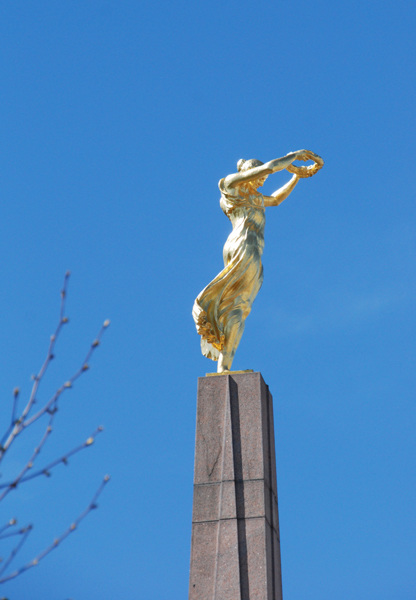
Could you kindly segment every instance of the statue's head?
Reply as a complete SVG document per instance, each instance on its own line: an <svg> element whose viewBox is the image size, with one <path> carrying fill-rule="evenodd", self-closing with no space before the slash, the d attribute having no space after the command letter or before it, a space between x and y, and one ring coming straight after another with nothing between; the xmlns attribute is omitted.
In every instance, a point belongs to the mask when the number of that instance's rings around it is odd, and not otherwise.
<svg viewBox="0 0 416 600"><path fill-rule="evenodd" d="M239 172L246 171L252 168L263 165L264 163L256 159L251 159L247 160L243 159L240 159L237 163L237 168Z"/></svg>
<svg viewBox="0 0 416 600"><path fill-rule="evenodd" d="M256 159L252 159L246 160L241 158L237 163L237 168L239 172L244 172L256 167L263 165L264 163ZM267 175L256 178L249 182L250 186L255 189L262 186L267 179Z"/></svg>

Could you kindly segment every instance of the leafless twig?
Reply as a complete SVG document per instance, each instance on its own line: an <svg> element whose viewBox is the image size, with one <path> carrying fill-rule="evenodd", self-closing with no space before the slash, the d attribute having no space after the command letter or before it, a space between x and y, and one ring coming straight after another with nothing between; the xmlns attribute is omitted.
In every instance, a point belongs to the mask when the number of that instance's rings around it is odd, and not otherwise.
<svg viewBox="0 0 416 600"><path fill-rule="evenodd" d="M0 577L3 573L7 569L22 547L27 539L33 528L32 525L29 525L24 528L18 531L17 533L22 536L17 544L10 553L8 557L3 564L0 569ZM1 578L0 581L1 583Z"/></svg>
<svg viewBox="0 0 416 600"><path fill-rule="evenodd" d="M16 577L31 568L38 565L40 561L56 548L67 537L77 528L80 523L90 512L98 507L97 501L106 484L111 478L107 475L106 475L97 490L88 506L59 537L55 538L51 544L28 563L4 577L0 578L0 584ZM27 534L22 543L19 543L9 556L7 566L9 566L11 561L14 558L26 539L28 534L30 533L29 526L26 530ZM0 576L5 569L4 569L3 567L0 571Z"/></svg>
<svg viewBox="0 0 416 600"><path fill-rule="evenodd" d="M28 401L18 417L19 388L15 388L13 392L13 400L10 423L0 440L0 463L16 439L34 423L43 417L47 417L46 424L42 434L31 455L19 472L13 479L0 485L0 501L4 499L7 494L22 484L42 475L50 476L52 470L61 463L67 465L70 457L93 444L98 434L104 429L100 425L83 443L75 447L42 468L34 470L34 464L53 431L53 424L58 407L58 403L64 392L72 388L74 382L89 369L89 363L93 353L99 345L103 334L110 323L107 319L103 324L97 336L92 343L81 365L75 373L53 393L51 397L37 411L33 412L40 386L50 363L54 357L55 346L62 328L69 320L65 315L67 289L70 273L66 272L61 294L61 299L58 323L54 333L50 338L47 355L37 375L33 376L33 383ZM7 557L0 566L0 583L10 580L38 563L67 537L87 515L92 510L97 507L96 501L110 477L106 475L89 505L64 533L54 540L51 545L35 557L32 561L8 575L3 575L26 541L34 526L30 525L16 529L17 520L13 517L0 530L0 541L6 538L19 537L18 542Z"/></svg>
<svg viewBox="0 0 416 600"><path fill-rule="evenodd" d="M94 351L99 345L104 332L109 325L111 321L105 320L97 336L92 343L79 369L64 383L57 389L53 395L44 405L40 410L30 417L29 416L35 402L38 390L41 382L51 361L54 359L54 349L63 325L69 322L68 318L64 316L68 281L70 274L68 271L65 276L64 284L61 293L61 301L59 321L54 334L50 337L50 342L46 358L38 374L33 377L34 381L30 395L27 403L18 419L15 419L16 405L19 392L18 387L14 391L14 400L12 414L12 421L6 433L2 438L6 440L0 446L0 462L18 435L26 428L36 421L46 413L50 414L52 417L56 411L58 401L60 397L64 392L72 387L74 382L85 372L89 369L89 362Z"/></svg>
<svg viewBox="0 0 416 600"><path fill-rule="evenodd" d="M52 469L61 463L67 465L70 457L93 444L97 435L103 431L103 427L99 426L87 439L85 442L74 448L59 458L51 462L41 469L27 475L25 473L32 468L35 457L39 452L39 448L45 438L50 432L48 427L39 445L35 449L30 460L15 479L6 483L0 484L0 490L4 490L0 495L0 502L8 492L16 488L18 484L28 481L40 475L50 476Z"/></svg>
<svg viewBox="0 0 416 600"><path fill-rule="evenodd" d="M8 535L3 533L9 529L9 528L14 526L17 524L17 520L14 518L12 519L10 519L4 526L0 528L0 537L7 537L5 536Z"/></svg>

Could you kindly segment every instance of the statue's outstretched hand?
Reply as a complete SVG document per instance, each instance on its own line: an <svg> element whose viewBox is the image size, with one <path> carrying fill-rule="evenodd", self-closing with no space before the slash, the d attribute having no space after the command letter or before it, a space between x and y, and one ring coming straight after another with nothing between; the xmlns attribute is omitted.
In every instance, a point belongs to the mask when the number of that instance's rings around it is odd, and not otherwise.
<svg viewBox="0 0 416 600"><path fill-rule="evenodd" d="M321 157L315 153L309 150L300 150L296 160L306 161L308 160L312 160L315 162L320 162L324 163Z"/></svg>

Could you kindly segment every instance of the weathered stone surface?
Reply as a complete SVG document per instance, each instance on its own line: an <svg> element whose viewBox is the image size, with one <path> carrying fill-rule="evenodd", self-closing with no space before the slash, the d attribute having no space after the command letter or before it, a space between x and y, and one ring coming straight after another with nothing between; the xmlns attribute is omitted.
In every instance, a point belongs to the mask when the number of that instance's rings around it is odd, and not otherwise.
<svg viewBox="0 0 416 600"><path fill-rule="evenodd" d="M280 552L272 396L259 373L244 373L199 378L196 434L191 564L189 600L282 600Z"/></svg>

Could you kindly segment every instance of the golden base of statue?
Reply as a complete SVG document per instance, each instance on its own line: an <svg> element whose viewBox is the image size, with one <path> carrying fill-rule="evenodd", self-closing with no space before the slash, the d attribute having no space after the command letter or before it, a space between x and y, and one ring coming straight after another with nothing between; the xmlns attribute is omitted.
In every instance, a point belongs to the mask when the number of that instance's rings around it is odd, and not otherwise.
<svg viewBox="0 0 416 600"><path fill-rule="evenodd" d="M253 373L253 370L249 369L247 370L227 371L220 372L206 373L206 377L216 376L231 375L249 373Z"/></svg>

